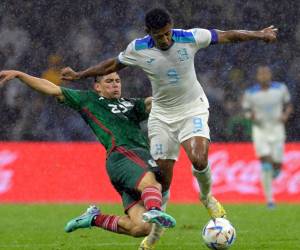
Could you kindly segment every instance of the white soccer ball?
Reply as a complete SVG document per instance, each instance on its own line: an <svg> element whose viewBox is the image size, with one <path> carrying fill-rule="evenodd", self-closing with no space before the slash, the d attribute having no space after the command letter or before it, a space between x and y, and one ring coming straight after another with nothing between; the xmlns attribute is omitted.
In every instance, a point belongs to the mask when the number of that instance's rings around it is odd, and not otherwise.
<svg viewBox="0 0 300 250"><path fill-rule="evenodd" d="M209 221L203 229L202 234L203 239L205 243L209 248L217 250L222 249L228 249L234 242L236 238L236 232L234 227L233 227L229 221L223 218L217 218Z"/></svg>

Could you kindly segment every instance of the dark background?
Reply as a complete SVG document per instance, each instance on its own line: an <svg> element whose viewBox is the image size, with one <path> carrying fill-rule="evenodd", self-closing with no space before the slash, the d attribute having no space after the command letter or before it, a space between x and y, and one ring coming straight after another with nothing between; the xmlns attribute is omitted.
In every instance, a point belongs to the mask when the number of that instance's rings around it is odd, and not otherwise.
<svg viewBox="0 0 300 250"><path fill-rule="evenodd" d="M258 65L267 64L272 68L274 80L281 81L287 85L292 95L295 111L287 126L288 141L300 140L300 121L298 104L300 76L300 1L283 1L255 0L247 1L233 0L223 1L219 0L189 1L176 0L142 1L134 0L110 1L106 0L96 1L90 0L56 1L19 1L1 0L0 5L0 69L18 69L37 76L56 77L61 67L70 66L77 70L85 68L107 58L117 56L127 45L133 39L144 36L144 20L145 12L154 7L164 7L172 14L176 28L215 28L223 30L234 29L246 29L255 30L264 28L272 24L279 28L278 42L273 44L254 41L241 44L225 45L215 45L200 51L196 57L195 61L198 78L203 85L211 105L210 122L212 141L244 141L250 139L250 123L243 118L240 102L241 96L246 87L255 83L255 71ZM14 80L0 89L0 140L96 140L91 132L75 112L59 104L51 98L36 93ZM131 68L121 71L123 86L123 95L127 97L143 97L151 95L151 85L141 70ZM78 88L87 88L91 86L92 79L87 81L63 85Z"/></svg>

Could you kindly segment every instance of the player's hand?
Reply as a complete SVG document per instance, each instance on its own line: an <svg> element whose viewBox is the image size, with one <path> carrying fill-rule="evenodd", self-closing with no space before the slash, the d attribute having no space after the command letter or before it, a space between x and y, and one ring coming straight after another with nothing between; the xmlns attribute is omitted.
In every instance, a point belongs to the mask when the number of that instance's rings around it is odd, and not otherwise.
<svg viewBox="0 0 300 250"><path fill-rule="evenodd" d="M262 40L268 43L273 42L275 42L277 39L277 35L278 29L276 28L272 25L268 27L263 29L260 31L262 34Z"/></svg>
<svg viewBox="0 0 300 250"><path fill-rule="evenodd" d="M79 74L72 69L73 68L67 67L65 68L63 68L61 72L61 78L62 80L66 80L71 81L80 79Z"/></svg>
<svg viewBox="0 0 300 250"><path fill-rule="evenodd" d="M17 77L20 72L19 71L11 70L3 70L5 71L1 71L0 74L0 86L7 82L8 81L13 79Z"/></svg>

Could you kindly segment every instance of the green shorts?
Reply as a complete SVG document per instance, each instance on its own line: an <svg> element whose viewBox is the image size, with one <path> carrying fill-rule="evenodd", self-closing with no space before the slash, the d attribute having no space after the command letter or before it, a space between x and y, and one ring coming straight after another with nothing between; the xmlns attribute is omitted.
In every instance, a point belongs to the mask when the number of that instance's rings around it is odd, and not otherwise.
<svg viewBox="0 0 300 250"><path fill-rule="evenodd" d="M146 173L150 171L154 173L158 179L160 175L159 173L159 169L155 162L151 156L149 150L142 148L136 148L130 149L123 147L118 147L112 151L107 160L106 165L107 172L114 187L118 192L121 196L125 212L131 207L141 200L140 194L137 190L138 185Z"/></svg>

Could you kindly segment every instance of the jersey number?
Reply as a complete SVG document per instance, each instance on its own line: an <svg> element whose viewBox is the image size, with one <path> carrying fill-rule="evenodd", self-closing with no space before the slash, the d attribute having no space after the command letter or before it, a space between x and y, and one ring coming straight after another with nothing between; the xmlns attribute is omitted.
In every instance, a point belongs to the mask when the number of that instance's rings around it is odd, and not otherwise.
<svg viewBox="0 0 300 250"><path fill-rule="evenodd" d="M124 106L121 104L115 105L117 104L109 104L107 105L111 108L111 112L116 114L118 113L122 113L120 112L124 113L128 111L128 109Z"/></svg>
<svg viewBox="0 0 300 250"><path fill-rule="evenodd" d="M176 84L180 79L180 78L176 70L177 69L169 69L167 72L168 79L170 84Z"/></svg>

